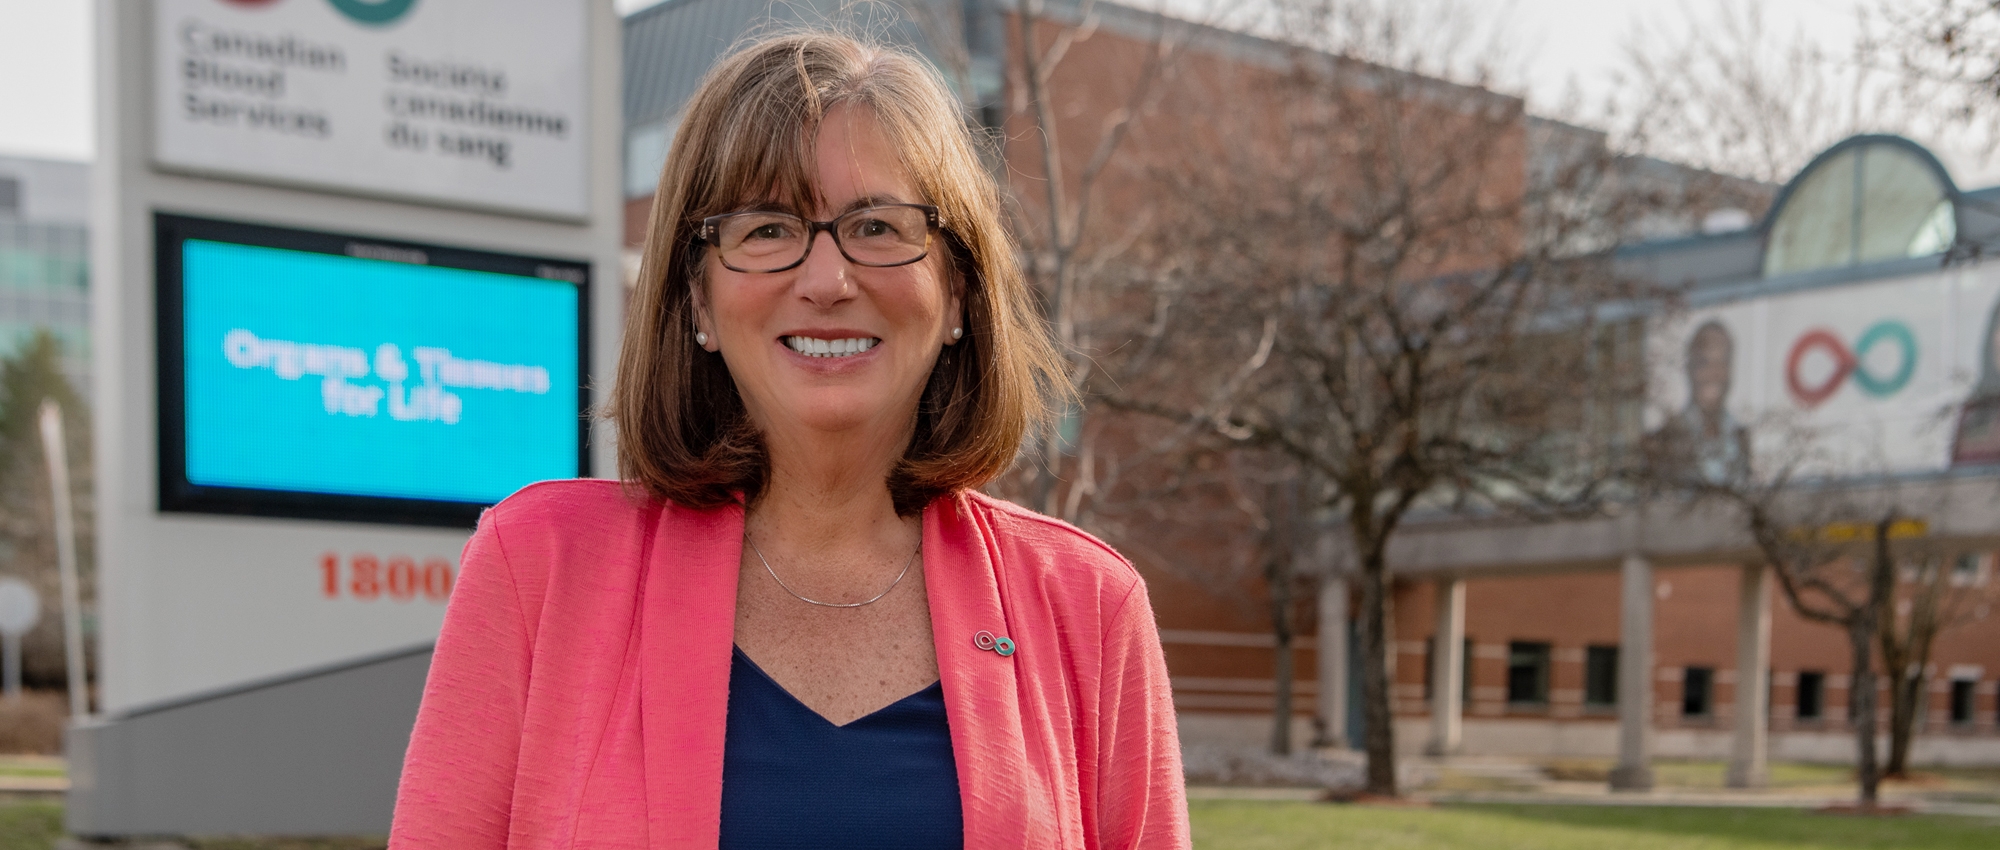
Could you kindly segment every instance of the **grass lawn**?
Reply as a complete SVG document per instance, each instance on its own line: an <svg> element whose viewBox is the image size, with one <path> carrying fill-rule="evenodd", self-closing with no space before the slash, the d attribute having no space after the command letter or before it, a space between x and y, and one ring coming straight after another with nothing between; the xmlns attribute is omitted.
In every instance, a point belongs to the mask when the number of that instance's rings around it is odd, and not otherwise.
<svg viewBox="0 0 2000 850"><path fill-rule="evenodd" d="M62 833L62 806L58 803L0 799L0 850L47 850Z"/></svg>
<svg viewBox="0 0 2000 850"><path fill-rule="evenodd" d="M1461 848L1488 850L1773 850L1859 850L1863 848L1989 849L2000 845L2000 823L1960 817L1922 816L1870 819L1815 814L1793 810L1644 807L1463 805L1427 809L1236 801L1195 801L1191 805L1196 850L1443 850Z"/></svg>
<svg viewBox="0 0 2000 850"><path fill-rule="evenodd" d="M62 836L63 809L61 803L0 797L0 850L49 850ZM385 845L381 839L341 838L327 839L262 839L212 838L184 842L195 850L379 850Z"/></svg>
<svg viewBox="0 0 2000 850"><path fill-rule="evenodd" d="M1644 807L1466 805L1432 808L1395 808L1307 803L1202 800L1191 803L1196 850L1603 850L1863 850L1867 848L1923 848L1927 850L1987 850L2000 845L2000 823L1963 817L1922 816L1870 819L1813 814L1793 810ZM58 803L0 799L0 850L48 850L61 834L62 808ZM379 839L281 840L212 839L190 843L198 850L358 850L382 847Z"/></svg>

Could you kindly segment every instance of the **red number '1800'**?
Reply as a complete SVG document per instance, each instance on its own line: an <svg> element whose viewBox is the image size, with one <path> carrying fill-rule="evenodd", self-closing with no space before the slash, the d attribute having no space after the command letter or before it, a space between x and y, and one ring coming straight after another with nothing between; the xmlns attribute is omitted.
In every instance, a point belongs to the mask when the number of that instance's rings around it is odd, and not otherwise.
<svg viewBox="0 0 2000 850"><path fill-rule="evenodd" d="M337 554L329 551L320 558L322 594L329 599L345 597L361 600L389 599L406 602L421 597L429 601L442 602L449 596L455 576L452 564L444 558L434 557L424 559L420 565L412 556L394 555L384 559L369 553L355 553L344 560Z"/></svg>

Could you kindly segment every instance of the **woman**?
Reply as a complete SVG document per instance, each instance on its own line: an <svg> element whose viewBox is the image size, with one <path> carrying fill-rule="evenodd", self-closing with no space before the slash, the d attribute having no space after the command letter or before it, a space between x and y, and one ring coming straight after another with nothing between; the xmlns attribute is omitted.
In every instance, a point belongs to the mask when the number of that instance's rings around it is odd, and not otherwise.
<svg viewBox="0 0 2000 850"><path fill-rule="evenodd" d="M1077 530L974 492L1007 468L1028 428L1046 419L1060 364L1036 319L999 220L997 190L980 166L951 95L920 61L833 35L796 35L759 42L721 62L691 101L663 172L612 401L624 482L555 481L528 487L486 513L466 550L403 772L392 847L1186 847L1189 842L1171 697L1145 587L1126 561Z"/></svg>

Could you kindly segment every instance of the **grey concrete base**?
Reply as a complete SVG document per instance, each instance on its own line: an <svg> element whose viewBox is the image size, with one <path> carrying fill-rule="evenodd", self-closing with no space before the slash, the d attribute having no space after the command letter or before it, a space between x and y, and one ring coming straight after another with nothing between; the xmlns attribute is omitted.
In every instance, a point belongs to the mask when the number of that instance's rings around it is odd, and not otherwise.
<svg viewBox="0 0 2000 850"><path fill-rule="evenodd" d="M426 647L71 726L67 740L71 783L66 812L68 831L88 837L207 835L387 835L400 768L427 675L431 651Z"/></svg>

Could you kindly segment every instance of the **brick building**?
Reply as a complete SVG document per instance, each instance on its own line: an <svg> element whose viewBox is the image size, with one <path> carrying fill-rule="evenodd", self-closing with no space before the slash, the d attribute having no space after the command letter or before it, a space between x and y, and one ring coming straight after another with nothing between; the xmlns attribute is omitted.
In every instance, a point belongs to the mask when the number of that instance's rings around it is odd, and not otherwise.
<svg viewBox="0 0 2000 850"><path fill-rule="evenodd" d="M1419 519L1394 547L1393 700L1402 750L1542 756L1741 757L1840 761L1854 757L1846 719L1848 653L1840 632L1794 614L1726 521L1658 509L1585 522L1526 527L1440 516ZM2000 235L2000 220L1988 212L2000 191L1960 192L1930 155L1903 142L1877 140L1832 150L1782 190L1642 159L1624 161L1622 177L1675 191L1703 183L1731 204L1650 217L1623 235L1642 240L1619 255L1627 272L1690 286L1697 308L1756 310L1800 293L1861 292L1888 280L1922 289L1985 293L1983 265L1939 262ZM1127 107L1132 82L1170 27L1190 44L1098 188L1107 218L1125 221L1159 202L1157 174L1187 161L1189 137L1248 138L1261 130L1172 105L1182 98L1266 103L1301 55L1297 46L1175 22L1125 7L1097 3L1097 13L1050 80L1066 176L1086 167L1107 117ZM1268 602L1254 572L1237 571L1221 582L1175 566L1177 559L1225 561L1249 546L1242 524L1079 517L1133 558L1149 578L1187 739L1258 744L1268 738L1276 679ZM707 0L668 0L626 19L628 244L636 247L678 109L708 65L744 34L770 27L762 4ZM1017 27L1000 4L951 1L913 4L912 19L861 27L910 44L941 65L977 120L1004 140L995 153L1029 225L1047 210L1038 185L1045 163L1023 115ZM1983 608L1938 640L1915 761L2000 763L2000 619ZM1349 588L1339 579L1324 582L1294 648L1296 741L1353 742L1359 732ZM1911 487L1950 496L1927 524L1933 547L1966 588L1992 585L2000 522L1984 517L2000 482L1975 467L1918 463L1891 476ZM1952 221L1943 241L1913 232L1873 236L1856 209L1881 207L1882 197L1850 198L1847 214L1821 198L1829 169L1893 149L1909 156L1884 162L1881 195L1918 205L1917 228ZM1568 151L1603 147L1602 134L1529 116L1521 108L1503 195ZM1047 28L1077 23L1072 6L1054 2ZM1455 710L1432 711L1440 687L1459 696ZM1741 706L1761 702L1766 723L1743 723ZM810 23L812 3L783 12ZM1741 685L1767 682L1767 700ZM1421 81L1435 90L1463 90L1443 81ZM1232 115L1255 126L1255 108Z"/></svg>

